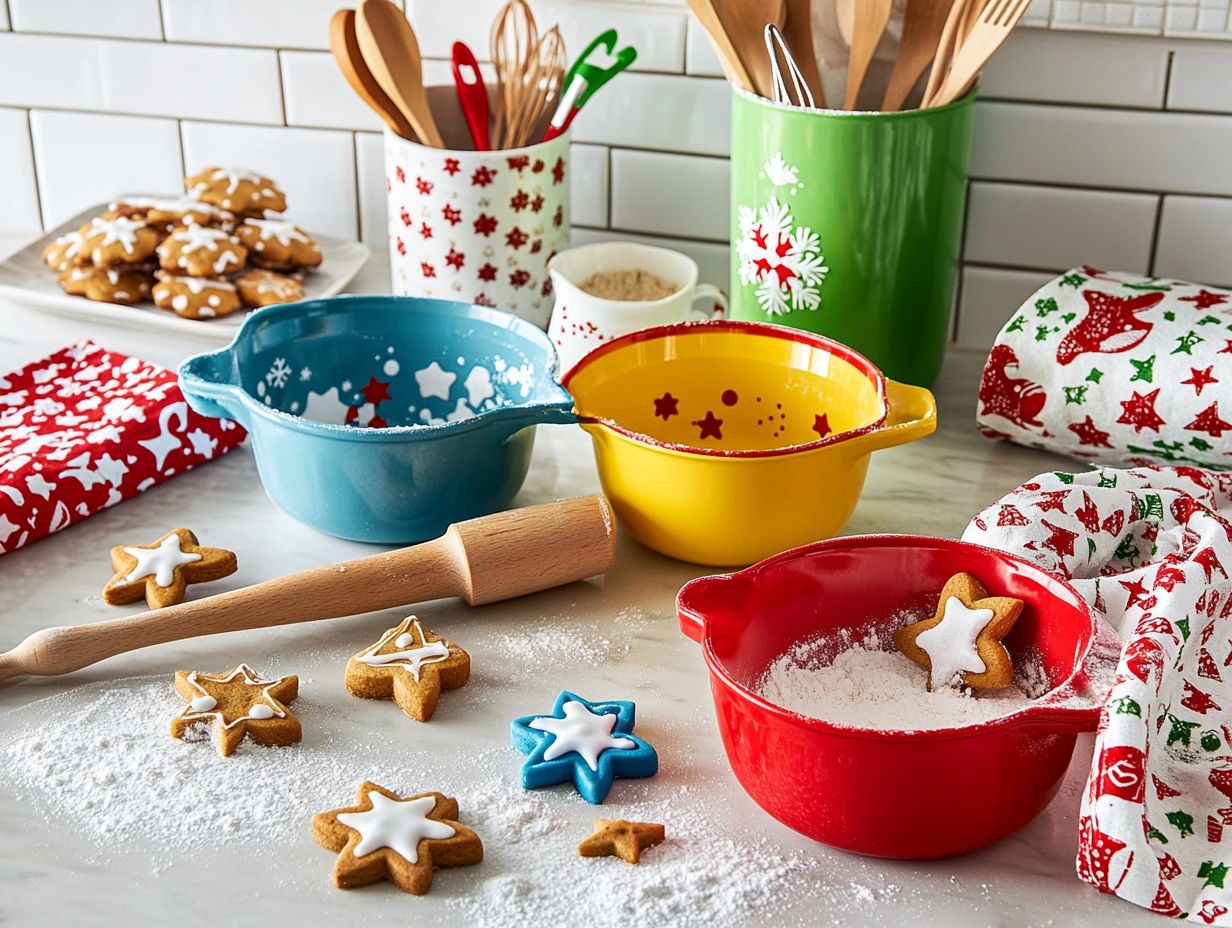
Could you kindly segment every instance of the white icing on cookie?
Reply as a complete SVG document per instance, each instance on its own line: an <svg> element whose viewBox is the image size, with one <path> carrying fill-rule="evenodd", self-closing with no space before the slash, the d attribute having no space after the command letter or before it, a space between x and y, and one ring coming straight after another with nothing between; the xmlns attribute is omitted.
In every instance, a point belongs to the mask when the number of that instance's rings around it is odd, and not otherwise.
<svg viewBox="0 0 1232 928"><path fill-rule="evenodd" d="M152 575L159 587L168 587L174 582L174 570L180 566L202 560L201 553L182 552L179 535L171 533L156 548L125 547L123 551L136 559L136 566L123 578L127 584Z"/></svg>
<svg viewBox="0 0 1232 928"><path fill-rule="evenodd" d="M555 735L554 739L544 752L543 759L549 761L575 750L593 770L597 770L597 762L600 754L609 749L628 750L637 748L636 743L626 738L613 737L611 733L617 721L617 715L608 713L594 713L583 703L571 700L563 705L564 719L550 716L533 718L529 723L529 727Z"/></svg>
<svg viewBox="0 0 1232 928"><path fill-rule="evenodd" d="M286 677L270 681L261 679L247 664L241 664L224 676L200 674L194 671L187 675L186 680L198 693L183 711L180 717L188 721L213 719L225 728L230 728L242 721L270 719L276 717L285 717L285 713L277 707L269 691ZM227 722L221 711L215 711L218 702L198 683L199 679L217 683L228 683L237 676L242 676L246 684L263 688L259 697L250 708L248 714Z"/></svg>
<svg viewBox="0 0 1232 928"><path fill-rule="evenodd" d="M448 839L457 832L451 825L428 818L436 803L435 797L429 796L405 800L395 800L374 791L367 794L372 806L371 811L339 813L337 819L340 823L357 831L361 839L352 852L357 859L381 848L389 848L412 864L418 862L418 844L425 839Z"/></svg>
<svg viewBox="0 0 1232 928"><path fill-rule="evenodd" d="M420 670L424 665L441 662L449 657L450 652L446 643L440 640L429 642L418 619L410 615L397 627L388 631L369 649L356 656L357 661L373 666L395 665L405 668L418 683L420 679ZM377 653L392 639L397 650L385 653ZM417 639L421 644L414 646Z"/></svg>
<svg viewBox="0 0 1232 928"><path fill-rule="evenodd" d="M222 230L194 224L176 230L170 237L171 241L182 243L180 250L182 254L188 254L201 249L214 250L220 247L220 243L231 240L229 234Z"/></svg>
<svg viewBox="0 0 1232 928"><path fill-rule="evenodd" d="M294 240L306 244L312 242L307 234L293 224L284 220L256 219L247 219L244 223L258 229L262 240L275 240L288 247Z"/></svg>
<svg viewBox="0 0 1232 928"><path fill-rule="evenodd" d="M92 222L92 228L88 234L92 236L101 232L103 236L102 241L95 246L94 251L97 256L100 248L119 243L126 253L130 254L134 253L137 240L137 232L146 226L146 222L125 217L119 217L112 219L95 218Z"/></svg>
<svg viewBox="0 0 1232 928"><path fill-rule="evenodd" d="M956 597L951 596L946 600L941 622L919 634L915 643L928 654L930 661L930 678L933 687L954 685L956 676L961 683L961 674L966 672L981 673L987 669L977 650L976 639L996 614L992 609L970 609Z"/></svg>

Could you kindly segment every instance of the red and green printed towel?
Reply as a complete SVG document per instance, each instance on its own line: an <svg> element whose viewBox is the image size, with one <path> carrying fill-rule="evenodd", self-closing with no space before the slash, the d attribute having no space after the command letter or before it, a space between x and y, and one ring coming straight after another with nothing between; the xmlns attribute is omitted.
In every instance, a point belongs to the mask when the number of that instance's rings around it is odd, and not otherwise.
<svg viewBox="0 0 1232 928"><path fill-rule="evenodd" d="M1068 580L1117 631L1123 643L1116 675L1104 702L1093 762L1081 803L1077 873L1085 882L1159 913L1208 925L1232 926L1232 579L1232 475L1179 467L1094 470L1084 474L1048 473L1033 479L978 514L962 538L1015 553Z"/></svg>
<svg viewBox="0 0 1232 928"><path fill-rule="evenodd" d="M0 376L0 554L21 547L135 495L172 476L220 456L243 441L246 432L233 422L200 416L188 408L173 371L84 342L56 352L17 371Z"/></svg>
<svg viewBox="0 0 1232 928"><path fill-rule="evenodd" d="M1172 280L1142 277L1080 266L1042 287L1013 315L996 339L981 377L976 420L983 435L1103 463L1131 464L1191 464L1214 469L1232 469L1232 291Z"/></svg>

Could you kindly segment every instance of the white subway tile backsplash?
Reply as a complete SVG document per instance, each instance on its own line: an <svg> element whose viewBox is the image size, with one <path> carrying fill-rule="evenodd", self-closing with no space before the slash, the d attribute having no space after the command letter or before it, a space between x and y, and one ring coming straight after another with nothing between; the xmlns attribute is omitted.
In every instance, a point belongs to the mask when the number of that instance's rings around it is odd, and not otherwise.
<svg viewBox="0 0 1232 928"><path fill-rule="evenodd" d="M730 88L724 80L676 76L626 73L606 86L590 100L572 124L575 141L705 154L726 155L730 148Z"/></svg>
<svg viewBox="0 0 1232 928"><path fill-rule="evenodd" d="M723 77L722 67L712 44L705 30L695 17L689 17L686 41L686 59L685 72L690 75L712 77Z"/></svg>
<svg viewBox="0 0 1232 928"><path fill-rule="evenodd" d="M274 51L143 42L104 42L99 44L105 109L113 111L201 119L281 124L283 120L277 57Z"/></svg>
<svg viewBox="0 0 1232 928"><path fill-rule="evenodd" d="M0 197L0 230L7 232L35 233L42 227L38 204L38 196L26 112L14 109L0 109L0 137L6 141L0 148L0 177L4 185L4 193Z"/></svg>
<svg viewBox="0 0 1232 928"><path fill-rule="evenodd" d="M182 125L183 156L186 168L190 173L210 165L239 165L268 175L278 182L288 198L287 217L315 232L353 238L358 235L355 152L352 134L345 132L312 129L261 127L184 121Z"/></svg>
<svg viewBox="0 0 1232 928"><path fill-rule="evenodd" d="M279 52L287 125L297 126L381 131L384 122L363 102L341 74L331 54L327 52L295 51Z"/></svg>
<svg viewBox="0 0 1232 928"><path fill-rule="evenodd" d="M42 106L96 110L104 108L100 60L102 42L96 40L26 35L8 32L0 36L0 104L20 106Z"/></svg>
<svg viewBox="0 0 1232 928"><path fill-rule="evenodd" d="M1232 283L1232 199L1224 199L1180 196L1166 196L1164 200L1154 274L1209 284L1228 286Z"/></svg>
<svg viewBox="0 0 1232 928"><path fill-rule="evenodd" d="M1232 194L1232 159L1226 155L1232 148L1232 120L1223 117L1177 113L1132 111L987 102L978 104L972 168L973 176L981 178L1190 193Z"/></svg>
<svg viewBox="0 0 1232 928"><path fill-rule="evenodd" d="M328 49L328 22L337 8L346 5L338 0L162 0L162 16L167 40L174 41L283 48ZM27 0L40 3L44 0Z"/></svg>
<svg viewBox="0 0 1232 928"><path fill-rule="evenodd" d="M716 285L725 292L730 289L730 256L727 246L690 240L630 233L617 230L605 229L573 228L571 239L574 246L606 241L628 241L674 249L691 257L699 265L699 281Z"/></svg>
<svg viewBox="0 0 1232 928"><path fill-rule="evenodd" d="M1232 113L1232 45L1208 48L1177 48L1173 53L1171 77L1167 105L1173 109L1193 110Z"/></svg>
<svg viewBox="0 0 1232 928"><path fill-rule="evenodd" d="M1040 101L1060 101L1097 105L1154 108L1163 107L1168 65L1168 47L1162 42L1126 36L1112 36L1075 32L1047 32L1035 30L1019 30L1014 33L985 69L980 82L980 97Z"/></svg>
<svg viewBox="0 0 1232 928"><path fill-rule="evenodd" d="M8 9L5 0L0 0L0 30L10 30L10 23Z"/></svg>
<svg viewBox="0 0 1232 928"><path fill-rule="evenodd" d="M158 0L25 0L7 0L13 29L36 32L151 39L162 39Z"/></svg>
<svg viewBox="0 0 1232 928"><path fill-rule="evenodd" d="M963 260L988 264L1063 270L1082 262L1119 269L1144 271L1148 270L1158 197L1153 195L1107 192L1028 185L975 182L971 186Z"/></svg>
<svg viewBox="0 0 1232 928"><path fill-rule="evenodd" d="M532 7L540 33L558 24L572 62L597 35L612 27L618 30L618 48L631 44L637 49L637 58L631 66L633 70L678 73L684 70L686 20L687 9L608 2L578 2L574 0L535 0ZM464 41L481 61L489 58L489 38L493 22L502 4L499 0L407 0L408 15L414 25L422 54L426 57L449 58L454 41ZM602 66L604 58L594 59Z"/></svg>
<svg viewBox="0 0 1232 928"><path fill-rule="evenodd" d="M363 132L355 134L359 209L360 238L376 250L384 249L388 244L387 201L383 138L381 134Z"/></svg>
<svg viewBox="0 0 1232 928"><path fill-rule="evenodd" d="M571 171L570 183L571 203L570 210L571 222L576 225L601 227L609 225L609 154L607 148L600 146L573 144L570 151Z"/></svg>
<svg viewBox="0 0 1232 928"><path fill-rule="evenodd" d="M30 115L34 154L42 195L42 212L45 227L53 227L81 210L124 194L141 193L172 196L183 189L183 170L177 126L174 120L112 115L35 110Z"/></svg>
<svg viewBox="0 0 1232 928"><path fill-rule="evenodd" d="M674 236L725 241L729 238L729 165L726 159L648 152L621 150L612 151L612 192L611 227Z"/></svg>
<svg viewBox="0 0 1232 928"><path fill-rule="evenodd" d="M956 340L958 346L985 350L991 346L997 334L1018 307L1034 292L1055 276L1047 273L994 269L979 267L967 267L963 270Z"/></svg>

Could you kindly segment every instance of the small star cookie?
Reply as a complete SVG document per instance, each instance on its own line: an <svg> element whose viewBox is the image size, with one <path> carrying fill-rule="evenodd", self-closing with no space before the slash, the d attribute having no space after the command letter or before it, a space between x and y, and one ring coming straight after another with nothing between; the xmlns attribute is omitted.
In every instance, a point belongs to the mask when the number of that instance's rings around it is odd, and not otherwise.
<svg viewBox="0 0 1232 928"><path fill-rule="evenodd" d="M934 616L905 626L894 634L894 646L911 660L929 671L928 688L930 692L938 686L967 685L974 689L1000 689L1010 686L1013 680L1013 667L1011 658L1002 641L1012 628L1023 608L1023 601L1008 597L989 597L984 587L970 574L962 573L953 576L945 584Z"/></svg>
<svg viewBox="0 0 1232 928"><path fill-rule="evenodd" d="M220 754L230 756L246 735L259 745L284 746L299 742L302 737L301 724L287 706L298 696L298 678L293 675L273 680L263 680L247 664L241 664L224 674L207 674L194 671L176 671L174 688L188 703L171 722L171 737L182 740L199 740L203 728L208 725Z"/></svg>
<svg viewBox="0 0 1232 928"><path fill-rule="evenodd" d="M111 553L112 567L116 572L103 590L103 600L112 605L122 605L136 602L144 597L151 609L159 609L183 602L187 584L216 580L234 573L237 568L236 555L224 549L200 546L195 535L187 528L177 528L147 546L116 546Z"/></svg>
<svg viewBox="0 0 1232 928"><path fill-rule="evenodd" d="M359 787L356 805L316 814L311 822L314 838L323 848L340 853L333 868L334 883L338 888L351 889L387 878L405 892L421 896L430 889L435 868L461 867L481 863L484 845L475 833L458 822L459 812L457 801L438 792L427 792L404 798L371 782L365 782Z"/></svg>
<svg viewBox="0 0 1232 928"><path fill-rule="evenodd" d="M255 172L233 167L209 167L184 179L190 197L234 213L245 215L263 215L265 210L280 212L286 209L286 196L270 178Z"/></svg>
<svg viewBox="0 0 1232 928"><path fill-rule="evenodd" d="M579 844L578 853L584 857L616 856L631 864L639 864L641 850L661 843L665 838L665 829L662 824L634 822L618 820L595 819L594 832Z"/></svg>
<svg viewBox="0 0 1232 928"><path fill-rule="evenodd" d="M466 683L470 674L470 656L455 643L442 639L423 627L417 617L410 615L393 628L387 630L376 643L350 658L345 671L345 686L352 695L370 699L392 699L405 714L422 722L429 721L437 706L441 690L457 688Z"/></svg>

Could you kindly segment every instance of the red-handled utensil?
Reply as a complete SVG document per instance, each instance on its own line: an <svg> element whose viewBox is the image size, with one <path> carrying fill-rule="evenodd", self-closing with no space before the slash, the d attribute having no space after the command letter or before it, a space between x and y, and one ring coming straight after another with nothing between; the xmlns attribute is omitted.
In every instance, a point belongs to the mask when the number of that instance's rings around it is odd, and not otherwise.
<svg viewBox="0 0 1232 928"><path fill-rule="evenodd" d="M616 52L615 47L618 41L618 35L615 29L609 29L597 36L585 49L566 74L559 102L542 139L543 143L552 140L567 130L579 111L595 92L617 74L629 67L636 58L636 50L631 46L627 46ZM604 69L587 60L600 46L616 61Z"/></svg>
<svg viewBox="0 0 1232 928"><path fill-rule="evenodd" d="M490 110L486 86L473 53L465 43L458 41L452 45L452 70L460 106L464 115L476 151L487 151L491 149L489 132Z"/></svg>

